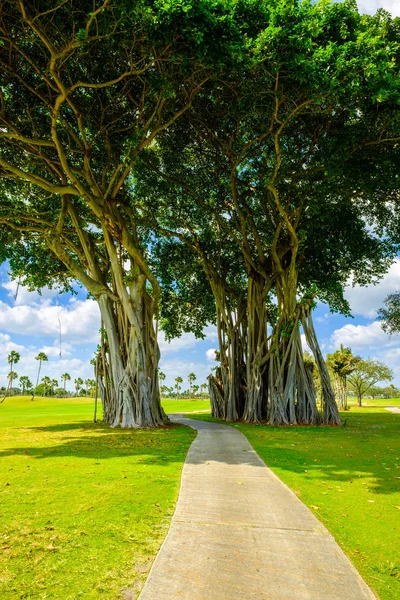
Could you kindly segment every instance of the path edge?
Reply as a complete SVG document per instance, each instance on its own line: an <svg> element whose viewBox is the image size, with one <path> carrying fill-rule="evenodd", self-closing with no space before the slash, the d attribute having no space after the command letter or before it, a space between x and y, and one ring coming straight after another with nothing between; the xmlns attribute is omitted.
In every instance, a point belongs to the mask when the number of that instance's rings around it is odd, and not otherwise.
<svg viewBox="0 0 400 600"><path fill-rule="evenodd" d="M150 569L147 574L144 584L137 597L137 600L139 600L147 585L147 583L157 562L157 560L170 534L172 524L175 514L177 510L177 506L180 498L182 488L183 476L183 472L187 459L190 450L193 444L196 440L198 435L198 431L193 426L179 423L177 423L181 426L188 427L195 431L196 433L195 437L188 448L185 457L182 467L180 477L178 494L177 499L175 505L174 511L170 519L167 533L156 554ZM173 413L168 416L173 424L177 424L170 418L171 416L181 418L185 418L184 413Z"/></svg>

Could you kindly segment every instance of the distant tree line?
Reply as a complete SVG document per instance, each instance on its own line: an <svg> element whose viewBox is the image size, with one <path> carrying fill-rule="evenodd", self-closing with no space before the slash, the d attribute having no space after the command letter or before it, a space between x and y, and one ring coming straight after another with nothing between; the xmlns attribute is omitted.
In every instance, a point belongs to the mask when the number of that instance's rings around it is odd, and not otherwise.
<svg viewBox="0 0 400 600"><path fill-rule="evenodd" d="M9 367L9 371L7 376L8 382L7 387L0 387L0 393L2 394L1 403L9 396L22 395L30 395L33 401L35 396L64 397L93 396L95 392L96 383L95 379L89 379L84 380L80 377L74 378L75 392L67 391L66 386L67 381L71 381L71 375L67 372L62 374L63 387L59 387L59 381L46 375L40 379L40 375L43 362L47 362L49 357L43 352L39 352L35 359L39 362L36 383L35 387L28 376L24 375L19 376L13 367L20 362L20 355L17 351L13 350L8 355L7 360ZM19 377L19 387L13 384Z"/></svg>

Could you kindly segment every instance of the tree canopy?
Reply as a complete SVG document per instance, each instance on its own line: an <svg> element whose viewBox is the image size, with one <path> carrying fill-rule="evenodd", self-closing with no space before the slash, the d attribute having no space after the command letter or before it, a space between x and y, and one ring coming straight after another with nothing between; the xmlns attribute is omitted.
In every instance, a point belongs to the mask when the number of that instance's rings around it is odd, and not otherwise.
<svg viewBox="0 0 400 600"><path fill-rule="evenodd" d="M359 360L355 368L348 378L348 380L357 397L358 403L361 407L362 398L377 382L390 381L393 379L393 373L391 369L381 362L376 360L368 359L366 360Z"/></svg>

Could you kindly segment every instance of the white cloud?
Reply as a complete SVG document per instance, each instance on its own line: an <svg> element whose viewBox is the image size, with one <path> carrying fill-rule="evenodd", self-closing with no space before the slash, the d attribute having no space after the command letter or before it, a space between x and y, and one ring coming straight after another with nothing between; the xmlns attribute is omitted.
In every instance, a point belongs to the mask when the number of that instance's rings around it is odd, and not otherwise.
<svg viewBox="0 0 400 600"><path fill-rule="evenodd" d="M351 348L355 354L359 354L363 357L381 361L392 369L394 374L394 385L400 385L400 335L388 336L382 329L378 321L375 321L368 325L353 325L349 324L333 332L331 339L331 350L337 349L341 343L342 344Z"/></svg>
<svg viewBox="0 0 400 600"><path fill-rule="evenodd" d="M216 361L216 357L215 352L216 354L217 350L213 348L211 348L207 350L205 354L207 359L207 361L212 361L210 362Z"/></svg>
<svg viewBox="0 0 400 600"><path fill-rule="evenodd" d="M174 338L169 342L166 340L164 332L160 331L158 338L159 346L161 354L177 352L183 349L189 348L193 348L200 340L191 333L184 333L178 338ZM217 338L217 332L216 327L212 325L208 325L203 331L203 332L207 339L211 340Z"/></svg>
<svg viewBox="0 0 400 600"><path fill-rule="evenodd" d="M384 300L389 293L400 290L400 260L398 257L390 268L387 274L375 285L371 285L363 287L359 286L352 287L348 286L345 290L345 298L349 301L351 308L353 314L361 315L368 318L376 318L377 310L383 306Z"/></svg>
<svg viewBox="0 0 400 600"><path fill-rule="evenodd" d="M378 350L384 347L397 346L400 342L400 335L388 336L382 329L379 321L375 321L368 325L356 325L348 324L334 331L331 337L331 341L335 349L342 345L360 349L365 348L370 348Z"/></svg>
<svg viewBox="0 0 400 600"><path fill-rule="evenodd" d="M56 306L48 303L28 305L27 304L11 306L0 301L0 329L12 333L36 337L49 336L53 338L59 336L59 330L61 324L61 333L63 342L83 343L92 342L97 342L99 335L98 331L100 324L98 304L93 300L89 299L84 301L73 299L68 306Z"/></svg>
<svg viewBox="0 0 400 600"><path fill-rule="evenodd" d="M207 338L210 339L217 339L218 337L217 329L215 325L208 325L203 331Z"/></svg>
<svg viewBox="0 0 400 600"><path fill-rule="evenodd" d="M183 333L181 337L175 338L169 342L166 340L164 332L159 332L158 341L161 354L176 352L183 349L194 347L197 341L194 335L190 333Z"/></svg>
<svg viewBox="0 0 400 600"><path fill-rule="evenodd" d="M177 358L164 360L166 359L161 358L160 365L160 369L166 376L165 384L170 387L174 385L176 377L180 376L183 380L182 389L188 389L189 385L187 380L188 374L192 372L195 373L197 378L195 383L199 385L206 382L206 378L211 372L210 366L205 363L203 363L187 360Z"/></svg>
<svg viewBox="0 0 400 600"><path fill-rule="evenodd" d="M399 385L400 379L400 347L396 348L393 348L384 352L382 356L378 359L383 361L388 366L393 370L394 378L394 382L392 383Z"/></svg>
<svg viewBox="0 0 400 600"><path fill-rule="evenodd" d="M360 13L375 14L379 8L383 8L389 12L390 12L392 16L400 16L400 5L398 0L358 0L357 3Z"/></svg>
<svg viewBox="0 0 400 600"><path fill-rule="evenodd" d="M48 304L50 300L56 296L59 296L59 290L46 287L41 290L41 294L35 291L31 293L25 286L19 286L16 281L9 281L2 284L2 287L8 291L8 295L15 305L22 305L26 304L30 305L43 304Z"/></svg>
<svg viewBox="0 0 400 600"><path fill-rule="evenodd" d="M329 318L331 316L330 313L326 312L323 316L319 316L315 318L315 321L319 323L326 322Z"/></svg>
<svg viewBox="0 0 400 600"><path fill-rule="evenodd" d="M40 348L39 352L43 352L49 357L54 357L59 358L66 357L71 355L71 351L74 347L70 344L66 343L61 343L61 348L58 340L55 341L53 346L44 346Z"/></svg>

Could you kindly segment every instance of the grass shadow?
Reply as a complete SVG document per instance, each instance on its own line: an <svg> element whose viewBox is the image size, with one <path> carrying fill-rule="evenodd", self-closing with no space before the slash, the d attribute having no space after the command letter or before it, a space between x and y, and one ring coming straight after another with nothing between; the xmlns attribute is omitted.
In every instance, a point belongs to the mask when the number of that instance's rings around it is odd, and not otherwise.
<svg viewBox="0 0 400 600"><path fill-rule="evenodd" d="M277 427L261 424L250 425L233 423L227 424L243 432L254 448L269 466L297 474L311 481L321 481L334 484L343 483L351 483L361 478L371 480L367 487L372 493L389 495L400 492L400 415L388 412L381 412L375 406L370 409L356 410L342 413L342 419L347 422L345 427L295 426ZM195 420L202 420L212 423L219 423L214 418L195 415Z"/></svg>
<svg viewBox="0 0 400 600"><path fill-rule="evenodd" d="M5 448L0 453L0 459L12 456L28 456L33 458L42 459L58 457L72 457L102 460L107 460L119 457L141 457L137 462L145 464L163 464L176 461L176 457L182 453L180 439L185 445L187 437L187 429L176 424L161 429L129 429L111 428L102 422L90 423L82 421L77 422L43 426L19 428L20 432L26 432L30 443L25 446ZM46 445L40 443L42 438L42 433L46 440ZM174 447L172 438L175 438L176 452ZM71 435L64 435L69 431ZM44 434L55 434L49 436Z"/></svg>

